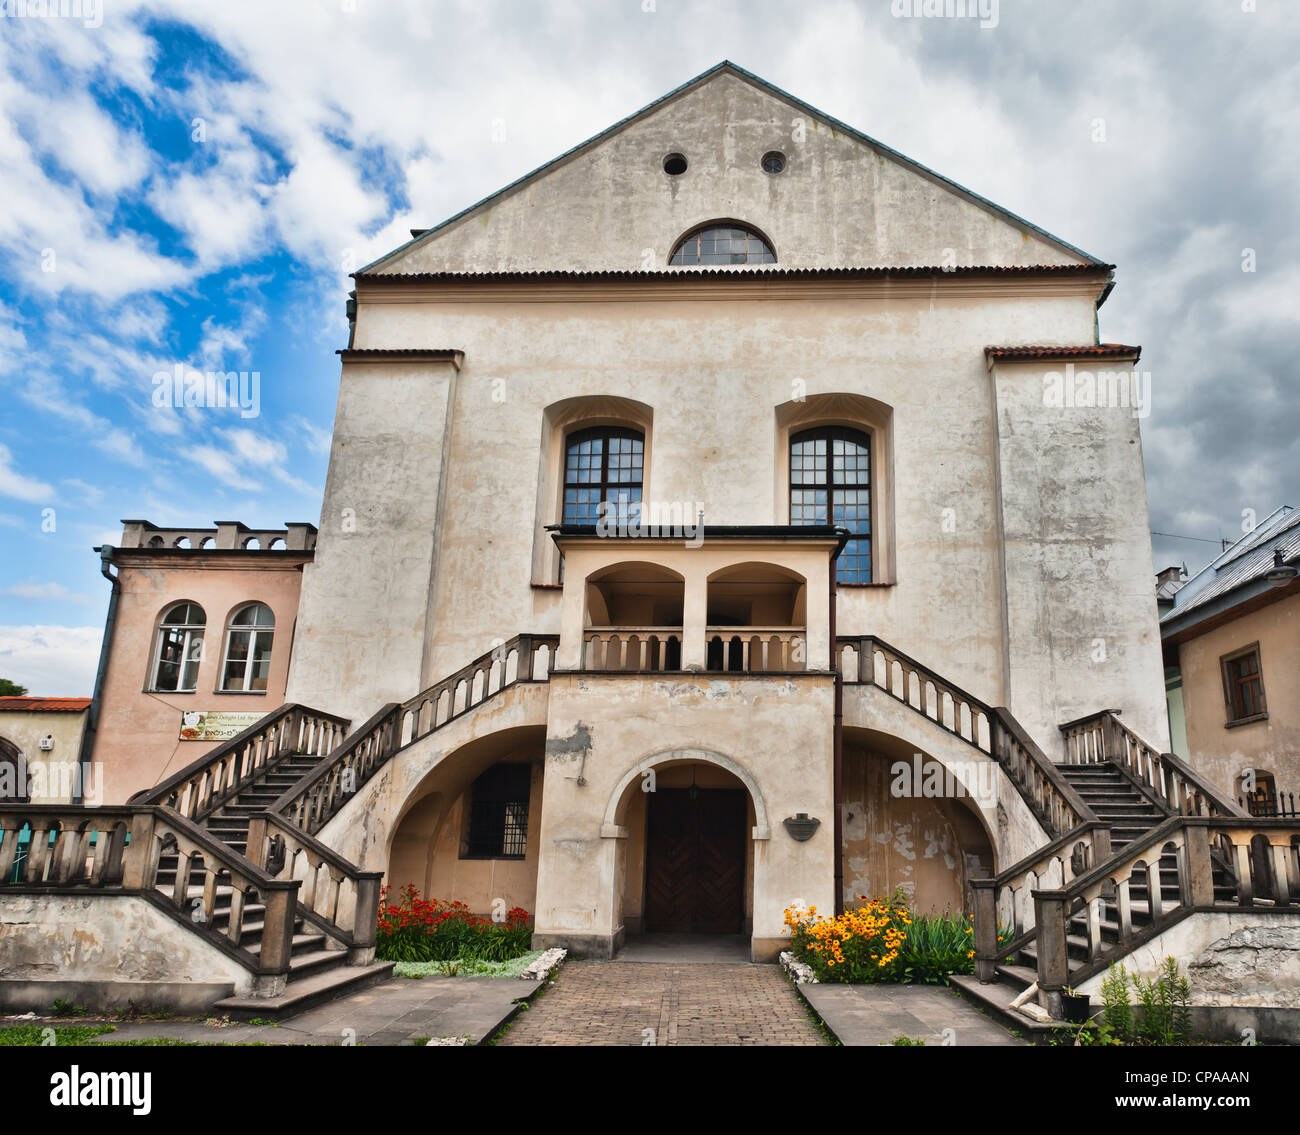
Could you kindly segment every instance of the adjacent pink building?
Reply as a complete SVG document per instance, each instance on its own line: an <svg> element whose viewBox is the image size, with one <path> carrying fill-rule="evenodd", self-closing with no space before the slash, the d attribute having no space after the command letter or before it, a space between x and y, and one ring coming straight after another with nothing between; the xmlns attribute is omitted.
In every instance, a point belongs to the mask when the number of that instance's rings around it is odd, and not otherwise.
<svg viewBox="0 0 1300 1135"><path fill-rule="evenodd" d="M282 530L253 530L238 522L220 522L212 529L160 528L144 520L126 520L120 546L99 548L113 591L104 639L99 708L88 747L102 784L102 803L117 803L177 772L283 703L303 568L313 558L317 529L309 523L289 524Z"/></svg>

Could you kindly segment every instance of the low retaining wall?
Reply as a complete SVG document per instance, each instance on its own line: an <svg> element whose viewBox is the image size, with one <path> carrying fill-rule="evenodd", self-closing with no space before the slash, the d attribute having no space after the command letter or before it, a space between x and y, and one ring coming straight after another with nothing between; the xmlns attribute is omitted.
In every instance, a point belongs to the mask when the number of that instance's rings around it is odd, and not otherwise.
<svg viewBox="0 0 1300 1135"><path fill-rule="evenodd" d="M235 961L135 894L78 895L34 893L0 895L0 1008L10 1012L48 1012L56 998L99 1012L126 1008L132 1001L138 1009L197 1013L226 996L252 994L254 976Z"/></svg>

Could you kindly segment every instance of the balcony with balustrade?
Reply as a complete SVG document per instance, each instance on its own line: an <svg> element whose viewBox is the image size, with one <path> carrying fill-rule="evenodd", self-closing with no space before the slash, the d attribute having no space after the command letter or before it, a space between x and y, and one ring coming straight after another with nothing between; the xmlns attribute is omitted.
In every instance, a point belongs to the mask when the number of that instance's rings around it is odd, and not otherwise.
<svg viewBox="0 0 1300 1135"><path fill-rule="evenodd" d="M833 528L762 527L758 528L716 528L700 536L605 536L590 528L557 528L555 538L565 559L562 625L555 670L626 674L685 673L770 675L829 671L831 663L830 638L831 580L842 537Z"/></svg>

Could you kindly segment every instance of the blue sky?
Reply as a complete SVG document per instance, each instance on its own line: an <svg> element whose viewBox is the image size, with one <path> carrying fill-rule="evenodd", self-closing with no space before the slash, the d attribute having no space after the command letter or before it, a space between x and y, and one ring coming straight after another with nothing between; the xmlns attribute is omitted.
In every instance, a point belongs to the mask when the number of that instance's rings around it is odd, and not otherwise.
<svg viewBox="0 0 1300 1135"><path fill-rule="evenodd" d="M226 518L266 527L318 517L345 324L346 273L477 200L726 57L1119 267L1119 286L1101 312L1102 339L1143 343L1154 386L1153 414L1143 425L1153 529L1202 541L1156 538L1157 566L1183 559L1194 569L1214 551L1213 538L1239 535L1243 514L1299 502L1294 361L1300 276L1295 193L1300 95L1300 10L1279 0L1074 4L1001 0L996 28L959 20L894 18L890 2L786 4L661 0L525 3L318 0L105 3L99 19L0 18L0 381L0 672L46 694L89 694L107 591L91 546L116 540L124 517L195 526ZM154 374L175 367L260 373L260 412L153 406ZM1243 249L1255 249L1256 272L1241 272Z"/></svg>

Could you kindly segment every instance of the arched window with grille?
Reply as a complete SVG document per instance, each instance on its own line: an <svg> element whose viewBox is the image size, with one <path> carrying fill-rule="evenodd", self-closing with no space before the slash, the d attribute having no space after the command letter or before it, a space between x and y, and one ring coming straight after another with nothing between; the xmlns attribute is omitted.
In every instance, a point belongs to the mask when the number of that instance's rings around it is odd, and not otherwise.
<svg viewBox="0 0 1300 1135"><path fill-rule="evenodd" d="M670 266L760 264L776 264L775 253L764 237L753 229L732 223L714 222L689 233L675 247L669 259Z"/></svg>
<svg viewBox="0 0 1300 1135"><path fill-rule="evenodd" d="M841 583L867 583L872 582L870 437L865 432L845 427L821 427L792 435L790 445L790 524L795 525L819 525L832 524L848 529L851 534L838 561L837 578Z"/></svg>
<svg viewBox="0 0 1300 1135"><path fill-rule="evenodd" d="M567 525L595 525L605 516L611 521L630 518L633 503L639 506L642 499L644 468L644 435L639 431L622 427L592 427L570 434L566 441L562 522Z"/></svg>
<svg viewBox="0 0 1300 1135"><path fill-rule="evenodd" d="M174 604L165 611L160 624L150 685L152 691L167 692L195 692L197 685L198 672L202 656L203 641L206 618L203 608L198 604L186 601Z"/></svg>
<svg viewBox="0 0 1300 1135"><path fill-rule="evenodd" d="M269 607L261 603L250 603L240 608L231 619L223 661L221 689L225 691L250 692L266 691L268 685L270 664L274 633L274 616Z"/></svg>

